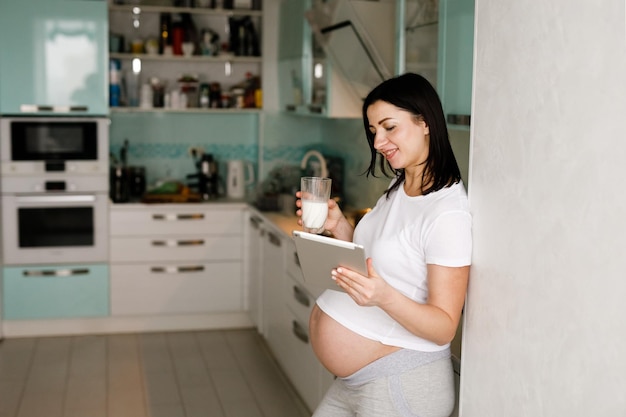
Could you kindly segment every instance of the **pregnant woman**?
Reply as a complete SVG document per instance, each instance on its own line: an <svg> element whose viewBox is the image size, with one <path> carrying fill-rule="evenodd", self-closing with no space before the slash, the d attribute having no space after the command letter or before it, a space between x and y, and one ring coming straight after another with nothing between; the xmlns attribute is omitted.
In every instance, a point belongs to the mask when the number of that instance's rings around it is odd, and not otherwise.
<svg viewBox="0 0 626 417"><path fill-rule="evenodd" d="M471 258L471 222L466 193L450 143L441 102L435 90L427 80L417 74L406 74L385 81L370 92L363 104L363 118L371 159L367 174L377 177L377 171L391 178L390 184L371 212L365 215L354 230L333 200L328 201L329 212L324 227L336 238L355 242L366 247L368 271L367 277L344 267L329 271L339 290L327 290L318 299L310 317L310 337L315 354L323 365L337 377L315 412L313 417L388 417L393 416L448 417L454 408L454 379L449 346L458 326L466 294Z"/></svg>

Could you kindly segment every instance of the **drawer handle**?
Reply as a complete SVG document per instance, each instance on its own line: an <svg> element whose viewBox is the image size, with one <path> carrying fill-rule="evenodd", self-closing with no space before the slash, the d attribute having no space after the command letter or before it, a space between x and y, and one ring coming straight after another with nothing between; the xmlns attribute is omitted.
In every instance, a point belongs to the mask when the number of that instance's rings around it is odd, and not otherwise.
<svg viewBox="0 0 626 417"><path fill-rule="evenodd" d="M293 320L292 323L292 330L294 334L298 339L307 344L309 343L309 338L304 328L295 320Z"/></svg>
<svg viewBox="0 0 626 417"><path fill-rule="evenodd" d="M259 217L253 216L254 217L250 217L249 221L251 225L254 229L258 229L259 228L262 221Z"/></svg>
<svg viewBox="0 0 626 417"><path fill-rule="evenodd" d="M203 240L157 240L152 242L152 246L166 246L170 247L181 246L200 246L204 245L205 241Z"/></svg>
<svg viewBox="0 0 626 417"><path fill-rule="evenodd" d="M310 307L310 301L308 295L301 289L296 285L294 285L293 288L293 293L294 297L298 302L306 307Z"/></svg>
<svg viewBox="0 0 626 417"><path fill-rule="evenodd" d="M86 275L90 273L89 269L86 268L82 269L69 269L47 270L26 270L22 272L25 277L44 277L42 276L51 277L64 277L69 276Z"/></svg>
<svg viewBox="0 0 626 417"><path fill-rule="evenodd" d="M294 263L299 267L300 267L300 263L299 258L297 252L294 252Z"/></svg>
<svg viewBox="0 0 626 417"><path fill-rule="evenodd" d="M21 112L27 112L31 113L38 112L53 112L57 113L59 112L63 113L76 112L84 112L88 111L88 106L79 105L77 106L50 105L24 104L23 104L19 106Z"/></svg>
<svg viewBox="0 0 626 417"><path fill-rule="evenodd" d="M269 232L268 233L268 239L273 246L281 247L282 243L280 238L273 233Z"/></svg>
<svg viewBox="0 0 626 417"><path fill-rule="evenodd" d="M153 220L168 221L187 220L200 220L204 219L204 214L200 213L192 214L153 214Z"/></svg>
<svg viewBox="0 0 626 417"><path fill-rule="evenodd" d="M177 266L167 267L152 267L151 270L154 273L168 273L172 274L179 273L185 273L200 272L204 271L204 266L199 265L197 266L181 266L175 267Z"/></svg>

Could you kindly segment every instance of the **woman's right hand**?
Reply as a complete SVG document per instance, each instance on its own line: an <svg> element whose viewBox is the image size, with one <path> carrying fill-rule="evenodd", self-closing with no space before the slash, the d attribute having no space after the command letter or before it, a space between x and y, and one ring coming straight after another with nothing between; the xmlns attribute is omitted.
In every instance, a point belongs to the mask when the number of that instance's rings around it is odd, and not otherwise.
<svg viewBox="0 0 626 417"><path fill-rule="evenodd" d="M335 200L329 198L328 203L328 213L327 218L324 224L324 229L332 233L334 237L343 240L352 241L353 228L346 218ZM295 212L298 217L298 225L302 226L302 212L301 191L296 191L296 205L299 209Z"/></svg>

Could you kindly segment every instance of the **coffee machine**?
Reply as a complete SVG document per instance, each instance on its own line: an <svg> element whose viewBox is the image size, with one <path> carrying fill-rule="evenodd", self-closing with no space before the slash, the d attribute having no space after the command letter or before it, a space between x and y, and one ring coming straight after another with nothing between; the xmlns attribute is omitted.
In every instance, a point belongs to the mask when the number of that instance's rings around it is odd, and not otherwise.
<svg viewBox="0 0 626 417"><path fill-rule="evenodd" d="M188 186L196 191L201 196L202 200L210 200L218 197L218 166L212 154L201 154L195 150L192 151L192 155L196 161L195 163L197 171L196 173L187 175L187 179L192 181L188 183Z"/></svg>

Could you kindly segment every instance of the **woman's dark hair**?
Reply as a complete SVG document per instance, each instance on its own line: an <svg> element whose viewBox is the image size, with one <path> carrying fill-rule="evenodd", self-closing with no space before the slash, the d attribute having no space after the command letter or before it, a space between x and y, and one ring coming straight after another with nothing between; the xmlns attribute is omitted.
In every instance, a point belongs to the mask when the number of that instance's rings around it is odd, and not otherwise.
<svg viewBox="0 0 626 417"><path fill-rule="evenodd" d="M408 73L386 80L372 90L365 99L362 108L363 120L367 139L371 153L371 162L365 173L377 177L376 172L377 158L379 162L379 167L383 175L392 178L394 175L397 179L386 192L387 197L402 184L405 178L404 169L393 169L382 155L378 154L374 147L374 135L370 130L370 123L367 116L367 109L377 101L383 101L409 112L419 120L423 120L429 128L430 135L429 146L429 152L422 175L422 191L423 195L436 191L460 181L461 175L449 139L447 127L441 102L435 89L425 78L417 74Z"/></svg>

